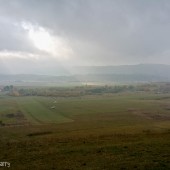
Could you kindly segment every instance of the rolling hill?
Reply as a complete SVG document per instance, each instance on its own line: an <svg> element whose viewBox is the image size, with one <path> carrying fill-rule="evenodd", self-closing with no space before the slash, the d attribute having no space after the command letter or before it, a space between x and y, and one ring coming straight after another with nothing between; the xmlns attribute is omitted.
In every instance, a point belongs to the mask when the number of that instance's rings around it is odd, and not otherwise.
<svg viewBox="0 0 170 170"><path fill-rule="evenodd" d="M96 83L131 83L150 82L169 82L170 80L170 65L152 64L140 64L138 65L132 65L110 66L81 66L77 67L69 68L69 72L68 74L63 76L62 74L52 75L47 75L28 74L0 74L0 82L3 83L23 82L50 83L83 83L93 82Z"/></svg>

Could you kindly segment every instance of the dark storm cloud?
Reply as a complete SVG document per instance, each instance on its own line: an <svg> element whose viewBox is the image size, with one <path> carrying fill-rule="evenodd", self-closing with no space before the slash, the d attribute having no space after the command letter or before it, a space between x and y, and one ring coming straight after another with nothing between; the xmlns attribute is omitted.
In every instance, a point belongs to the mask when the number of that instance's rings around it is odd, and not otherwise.
<svg viewBox="0 0 170 170"><path fill-rule="evenodd" d="M71 47L74 52L73 58L68 61L74 64L124 64L145 63L149 62L162 63L166 63L170 64L170 60L168 57L170 54L169 47L170 49L170 2L166 0L157 1L153 0L148 1L134 0L85 0L35 0L0 0L0 15L5 20L11 21L11 24L26 21L34 24L38 24L41 26L50 30L52 35L57 35L65 37L71 42ZM0 30L0 38L5 43L0 43L0 49L6 48L20 50L18 44L21 44L21 49L27 50L31 50L31 45L25 37L25 32L16 27L12 27L9 23L4 24L0 18L0 24L4 26ZM7 39L5 35L9 35Z"/></svg>

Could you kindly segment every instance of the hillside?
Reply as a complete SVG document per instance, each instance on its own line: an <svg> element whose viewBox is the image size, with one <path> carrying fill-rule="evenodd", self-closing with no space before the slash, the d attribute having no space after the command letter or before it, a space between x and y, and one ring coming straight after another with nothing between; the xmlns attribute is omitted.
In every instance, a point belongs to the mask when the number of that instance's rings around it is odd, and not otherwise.
<svg viewBox="0 0 170 170"><path fill-rule="evenodd" d="M91 82L102 83L131 83L138 82L136 83L145 82L169 82L170 80L170 65L150 64L141 64L137 65L133 65L111 66L81 66L70 69L70 73L65 76L59 74L55 75L45 75L24 74L14 74L16 75L8 74L0 74L0 82L3 83L15 82L16 83L25 82L29 82L46 83L44 82L53 83L79 83L87 83Z"/></svg>
<svg viewBox="0 0 170 170"><path fill-rule="evenodd" d="M74 67L73 72L75 75L76 73L83 74L123 74L128 75L126 74L150 75L154 75L164 77L170 77L170 65L158 64L140 64L136 65L128 65L110 66L84 66Z"/></svg>

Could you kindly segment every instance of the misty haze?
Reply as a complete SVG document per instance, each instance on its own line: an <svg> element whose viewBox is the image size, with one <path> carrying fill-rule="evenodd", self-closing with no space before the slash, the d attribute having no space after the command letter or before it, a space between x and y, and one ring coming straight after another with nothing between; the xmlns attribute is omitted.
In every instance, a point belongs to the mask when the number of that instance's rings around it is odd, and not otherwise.
<svg viewBox="0 0 170 170"><path fill-rule="evenodd" d="M48 170L52 169L61 170L95 170L120 170L124 169L153 170L170 170L170 58L170 1L162 0L74 0L0 0L0 144L0 169L10 168L15 170L40 169Z"/></svg>

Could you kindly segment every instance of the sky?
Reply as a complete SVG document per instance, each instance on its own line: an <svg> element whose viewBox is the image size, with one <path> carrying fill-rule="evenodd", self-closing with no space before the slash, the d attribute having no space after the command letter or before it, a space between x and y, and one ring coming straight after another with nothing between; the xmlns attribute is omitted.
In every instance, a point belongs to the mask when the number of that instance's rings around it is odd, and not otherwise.
<svg viewBox="0 0 170 170"><path fill-rule="evenodd" d="M41 73L43 69L53 72L56 68L65 68L66 71L68 66L88 65L127 65L145 63L170 64L170 0L81 0L0 0L0 73L6 72L13 73L23 73L27 72L34 73Z"/></svg>

